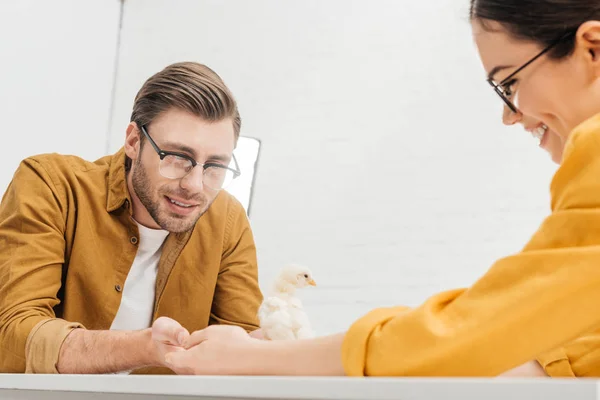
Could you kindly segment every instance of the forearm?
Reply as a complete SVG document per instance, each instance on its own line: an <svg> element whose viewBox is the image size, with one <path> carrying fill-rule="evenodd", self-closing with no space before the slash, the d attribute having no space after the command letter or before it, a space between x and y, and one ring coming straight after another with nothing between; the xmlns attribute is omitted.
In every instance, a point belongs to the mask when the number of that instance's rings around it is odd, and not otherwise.
<svg viewBox="0 0 600 400"><path fill-rule="evenodd" d="M92 331L81 329L75 329L66 338L61 348L57 368L60 374L96 374L120 372L158 364L156 360L155 352L152 342L150 329L139 331Z"/></svg>
<svg viewBox="0 0 600 400"><path fill-rule="evenodd" d="M257 356L264 368L262 375L284 375L307 376L345 376L341 352L344 333L312 339L291 341L266 341L259 343ZM256 362L250 358L256 367Z"/></svg>
<svg viewBox="0 0 600 400"><path fill-rule="evenodd" d="M268 349L262 350L262 356L265 368L264 375L339 376L345 375L341 359L341 350L344 334L332 335L334 336L320 337L312 340L271 342L267 342ZM537 361L533 360L504 373L499 377L544 377L548 376Z"/></svg>

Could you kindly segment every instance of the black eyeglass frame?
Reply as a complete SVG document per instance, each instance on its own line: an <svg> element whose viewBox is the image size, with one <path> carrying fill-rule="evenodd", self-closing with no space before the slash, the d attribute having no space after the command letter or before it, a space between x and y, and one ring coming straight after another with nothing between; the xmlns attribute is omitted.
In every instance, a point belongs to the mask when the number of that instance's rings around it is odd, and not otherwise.
<svg viewBox="0 0 600 400"><path fill-rule="evenodd" d="M513 113L517 113L520 111L505 94L503 86L520 72L539 58L545 54L556 46L564 40L575 34L575 31L568 31L545 48L539 53L527 62L521 66L512 73L498 84L493 81L492 77L487 78L487 82L491 85L494 90L500 97Z"/></svg>
<svg viewBox="0 0 600 400"><path fill-rule="evenodd" d="M186 176L190 173L192 169L199 165L203 166L203 172L208 168L213 167L225 169L231 171L234 175L233 179L235 179L241 175L241 172L236 158L234 154L232 154L232 158L234 162L236 170L222 164L216 163L209 163L201 164L188 155L181 153L162 150L158 146L151 137L147 131L145 125L141 125L140 129L144 135L149 141L152 146L159 156L161 161L167 156L170 155L182 158L187 160L191 162L192 168L187 174L180 178L168 178L171 179L181 179ZM224 188L218 189L210 188L216 190L221 190Z"/></svg>

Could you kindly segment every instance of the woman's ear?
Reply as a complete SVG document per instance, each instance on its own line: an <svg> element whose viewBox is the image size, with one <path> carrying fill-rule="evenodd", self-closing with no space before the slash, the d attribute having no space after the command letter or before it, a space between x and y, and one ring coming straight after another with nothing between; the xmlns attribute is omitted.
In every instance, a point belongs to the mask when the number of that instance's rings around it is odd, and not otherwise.
<svg viewBox="0 0 600 400"><path fill-rule="evenodd" d="M139 156L140 148L140 132L135 122L130 122L126 129L126 138L124 147L126 155L131 159L134 160Z"/></svg>
<svg viewBox="0 0 600 400"><path fill-rule="evenodd" d="M576 51L579 50L586 60L586 61L592 69L597 77L600 77L600 21L587 21L580 26L577 31L575 41L575 45Z"/></svg>

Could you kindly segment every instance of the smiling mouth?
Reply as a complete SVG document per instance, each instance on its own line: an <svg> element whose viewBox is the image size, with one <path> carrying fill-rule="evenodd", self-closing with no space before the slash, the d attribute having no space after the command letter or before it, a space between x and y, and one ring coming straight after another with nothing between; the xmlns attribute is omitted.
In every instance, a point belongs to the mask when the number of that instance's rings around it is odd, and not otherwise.
<svg viewBox="0 0 600 400"><path fill-rule="evenodd" d="M544 123L536 128L531 130L530 132L534 138L538 141L538 145L542 145L543 140L546 133L548 130L548 128Z"/></svg>
<svg viewBox="0 0 600 400"><path fill-rule="evenodd" d="M184 203L179 201L173 200L175 199L170 198L167 196L165 196L170 202L181 207L190 208L188 207L193 207L197 204Z"/></svg>
<svg viewBox="0 0 600 400"><path fill-rule="evenodd" d="M193 212L200 204L187 202L186 201L176 200L165 195L164 198L168 205L169 209L177 214L183 215L187 215Z"/></svg>

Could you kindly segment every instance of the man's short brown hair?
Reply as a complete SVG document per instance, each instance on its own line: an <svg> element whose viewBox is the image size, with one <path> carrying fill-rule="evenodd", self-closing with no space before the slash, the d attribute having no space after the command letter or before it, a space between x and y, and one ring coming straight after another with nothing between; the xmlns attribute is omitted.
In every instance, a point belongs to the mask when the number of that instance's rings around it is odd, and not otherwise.
<svg viewBox="0 0 600 400"><path fill-rule="evenodd" d="M149 78L140 89L136 96L130 120L140 127L149 124L162 113L172 108L176 108L188 111L206 121L215 122L230 118L233 122L235 140L237 141L241 127L241 120L235 99L221 78L210 68L202 64L194 62L183 62L170 65Z"/></svg>

